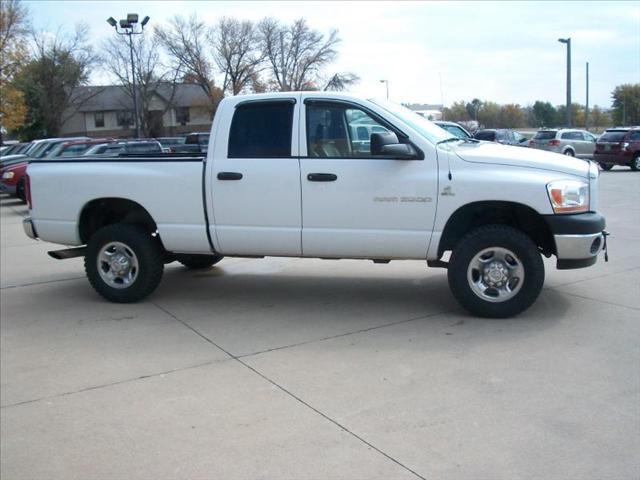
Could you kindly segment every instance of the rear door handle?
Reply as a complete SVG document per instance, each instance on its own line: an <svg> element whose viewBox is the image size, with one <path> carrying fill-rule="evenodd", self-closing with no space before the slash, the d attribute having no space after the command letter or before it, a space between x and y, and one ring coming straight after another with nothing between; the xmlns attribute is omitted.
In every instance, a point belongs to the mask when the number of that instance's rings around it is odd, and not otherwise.
<svg viewBox="0 0 640 480"><path fill-rule="evenodd" d="M241 180L243 177L242 173L234 172L219 172L217 175L217 179L220 180Z"/></svg>
<svg viewBox="0 0 640 480"><path fill-rule="evenodd" d="M307 177L308 181L317 182L329 182L336 181L338 177L334 174L326 173L311 173L307 175Z"/></svg>

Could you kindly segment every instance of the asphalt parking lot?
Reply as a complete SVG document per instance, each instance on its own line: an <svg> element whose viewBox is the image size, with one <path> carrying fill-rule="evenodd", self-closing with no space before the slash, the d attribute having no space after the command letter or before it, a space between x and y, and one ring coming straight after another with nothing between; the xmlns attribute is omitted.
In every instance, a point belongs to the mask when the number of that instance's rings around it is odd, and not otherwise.
<svg viewBox="0 0 640 480"><path fill-rule="evenodd" d="M638 479L640 474L640 174L618 167L601 175L600 209L608 219L610 261L584 270L557 271L548 259L545 289L535 305L516 319L494 320L474 318L459 309L449 292L444 269L427 269L423 262L396 262L378 266L370 262L285 259L227 259L205 272L189 272L177 264L168 265L160 288L146 301L132 305L109 304L96 295L85 279L81 259L55 261L45 251L59 247L28 239L20 227L26 207L5 195L1 199L0 308L1 320L1 479L168 479L172 478L281 479Z"/></svg>

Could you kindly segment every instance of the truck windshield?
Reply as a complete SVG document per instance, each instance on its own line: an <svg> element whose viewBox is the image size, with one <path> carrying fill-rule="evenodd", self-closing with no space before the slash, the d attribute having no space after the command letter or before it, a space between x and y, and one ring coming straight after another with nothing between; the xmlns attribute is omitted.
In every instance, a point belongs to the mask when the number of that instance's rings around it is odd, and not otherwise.
<svg viewBox="0 0 640 480"><path fill-rule="evenodd" d="M405 107L386 100L376 99L372 99L371 102L382 108L401 120L420 133L431 143L435 145L439 142L452 138L456 139L459 138L436 125L422 116Z"/></svg>

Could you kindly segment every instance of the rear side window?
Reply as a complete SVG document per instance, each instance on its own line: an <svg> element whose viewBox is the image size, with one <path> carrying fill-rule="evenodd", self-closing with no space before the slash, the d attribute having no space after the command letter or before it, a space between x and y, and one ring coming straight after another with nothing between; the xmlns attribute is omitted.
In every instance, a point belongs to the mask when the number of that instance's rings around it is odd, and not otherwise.
<svg viewBox="0 0 640 480"><path fill-rule="evenodd" d="M281 102L272 102L262 102L248 103L237 107L232 120L229 138L228 153L228 158L268 158L291 157L292 128L294 103L289 101Z"/></svg>
<svg viewBox="0 0 640 480"><path fill-rule="evenodd" d="M475 138L479 140L483 140L492 141L495 139L495 132L491 131L480 131L475 134Z"/></svg>
<svg viewBox="0 0 640 480"><path fill-rule="evenodd" d="M154 143L148 142L150 143L144 143L128 144L126 147L126 151L129 153L162 153L162 148L158 143Z"/></svg>
<svg viewBox="0 0 640 480"><path fill-rule="evenodd" d="M629 140L633 141L637 141L640 140L640 131L632 131L629 136Z"/></svg>
<svg viewBox="0 0 640 480"><path fill-rule="evenodd" d="M555 138L557 132L555 131L538 131L534 137L534 139L539 140L550 140Z"/></svg>

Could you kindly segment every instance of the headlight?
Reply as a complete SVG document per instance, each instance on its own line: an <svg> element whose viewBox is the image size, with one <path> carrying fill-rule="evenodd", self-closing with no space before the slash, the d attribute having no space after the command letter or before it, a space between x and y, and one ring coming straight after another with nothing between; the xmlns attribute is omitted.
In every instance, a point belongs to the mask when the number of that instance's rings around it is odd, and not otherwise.
<svg viewBox="0 0 640 480"><path fill-rule="evenodd" d="M586 182L571 180L553 181L547 185L548 195L555 213L570 213L587 212L589 209L589 186Z"/></svg>
<svg viewBox="0 0 640 480"><path fill-rule="evenodd" d="M8 172L4 172L2 176L2 179L9 180L7 179L12 179L14 176L14 172L10 171Z"/></svg>

